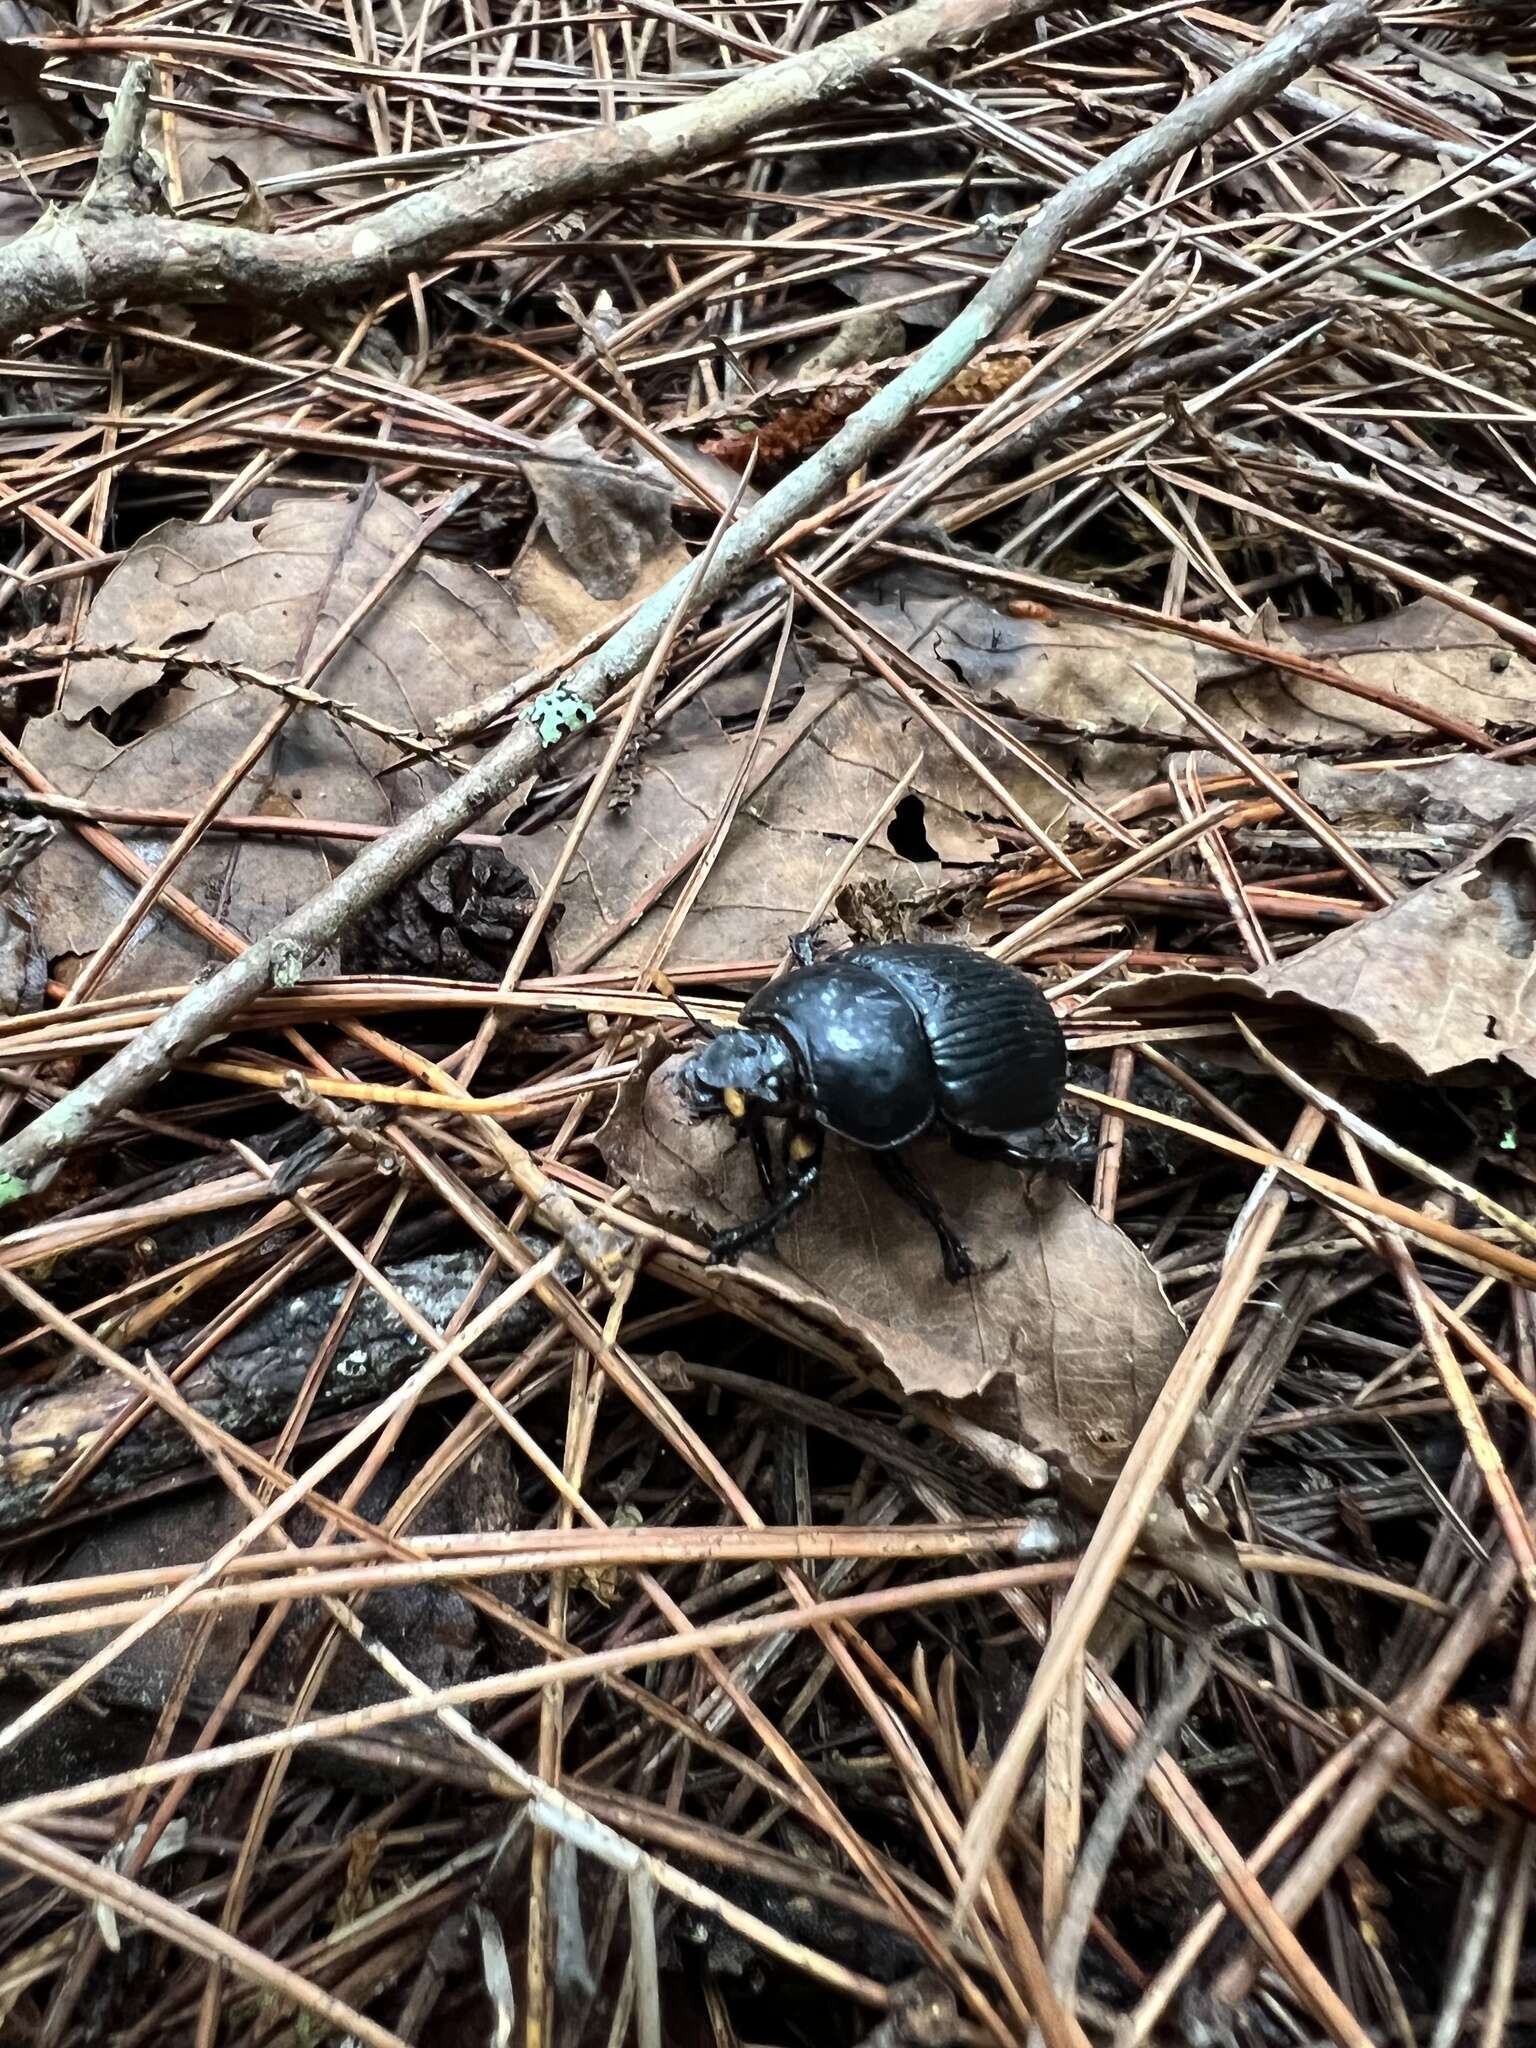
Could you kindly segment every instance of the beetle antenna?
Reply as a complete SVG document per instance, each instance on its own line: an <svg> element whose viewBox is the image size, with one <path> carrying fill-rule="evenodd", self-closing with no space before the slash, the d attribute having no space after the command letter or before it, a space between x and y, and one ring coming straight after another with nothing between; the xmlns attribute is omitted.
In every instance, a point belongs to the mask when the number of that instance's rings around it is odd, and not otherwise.
<svg viewBox="0 0 1536 2048"><path fill-rule="evenodd" d="M664 971L658 968L654 971L653 978L660 993L668 1000L676 1003L684 1015L708 1040L719 1034L721 1027L699 1015Z"/></svg>

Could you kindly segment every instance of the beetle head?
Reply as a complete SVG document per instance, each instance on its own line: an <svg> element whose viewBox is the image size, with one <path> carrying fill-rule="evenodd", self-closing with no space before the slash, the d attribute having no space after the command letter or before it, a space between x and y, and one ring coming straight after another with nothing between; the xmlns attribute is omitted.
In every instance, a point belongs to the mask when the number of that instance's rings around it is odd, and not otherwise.
<svg viewBox="0 0 1536 2048"><path fill-rule="evenodd" d="M749 1106L769 1115L789 1113L795 1106L798 1091L796 1065L789 1047L773 1033L735 1026L722 1031L687 1059L681 1074L683 1091L695 1109L705 1114L725 1113L738 1123L746 1116Z"/></svg>

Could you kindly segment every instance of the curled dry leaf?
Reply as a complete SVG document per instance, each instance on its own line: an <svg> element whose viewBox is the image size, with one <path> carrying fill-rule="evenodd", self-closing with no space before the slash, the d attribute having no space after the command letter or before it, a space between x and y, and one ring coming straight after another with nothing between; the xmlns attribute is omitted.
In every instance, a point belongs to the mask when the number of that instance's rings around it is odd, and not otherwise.
<svg viewBox="0 0 1536 2048"><path fill-rule="evenodd" d="M1501 1057L1536 1078L1536 985L1530 966L1536 947L1536 815L1529 814L1494 835L1449 871L1360 922L1331 933L1303 953L1252 973L1218 975L1179 972L1105 993L1142 1004L1260 1001L1299 1002L1327 1013L1367 1042L1402 1056L1430 1078Z"/></svg>
<svg viewBox="0 0 1536 2048"><path fill-rule="evenodd" d="M286 678L307 651L317 651L413 541L417 518L404 504L381 495L358 520L345 502L290 501L259 522L167 523L136 544L93 603L83 634L87 645L175 649L174 658L154 662L108 655L77 662L56 712L29 722L22 745L32 763L64 794L118 804L196 809L280 701L270 691L198 664L225 661ZM366 619L320 680L321 694L394 730L423 732L538 659L535 633L497 583L474 566L424 554ZM308 706L295 711L280 737L235 791L226 808L388 826L414 810L443 784L444 772L359 726ZM190 854L176 885L243 938L257 937L308 899L345 855L335 843L212 838ZM72 834L62 832L29 870L23 888L43 950L56 961L93 952L131 899L130 885ZM209 963L206 948L166 913L148 918L104 986L119 991L189 980ZM154 860L165 835L124 832L121 837Z"/></svg>
<svg viewBox="0 0 1536 2048"><path fill-rule="evenodd" d="M775 1248L743 1257L738 1270L755 1286L848 1341L903 1391L972 1404L976 1420L1092 1479L1111 1474L1122 1460L1183 1342L1183 1330L1156 1276L1134 1244L1060 1181L959 1158L941 1138L913 1146L911 1159L986 1272L955 1288L945 1282L932 1230L891 1192L865 1156L836 1140L829 1142L819 1187L779 1234ZM673 1086L678 1058L625 1085L598 1141L609 1170L635 1187L658 1216L691 1232L712 1231L756 1212L762 1199L748 1145L737 1143L724 1120L692 1120Z"/></svg>

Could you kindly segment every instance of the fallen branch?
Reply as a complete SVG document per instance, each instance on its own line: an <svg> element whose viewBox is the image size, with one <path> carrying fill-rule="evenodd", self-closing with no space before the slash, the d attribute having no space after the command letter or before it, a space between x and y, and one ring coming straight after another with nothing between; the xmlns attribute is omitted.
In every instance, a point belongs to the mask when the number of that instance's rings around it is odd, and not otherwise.
<svg viewBox="0 0 1536 2048"><path fill-rule="evenodd" d="M115 303L252 303L280 311L318 302L351 304L548 212L557 212L717 161L771 127L843 101L896 68L929 65L1006 24L1042 11L1048 0L924 0L804 54L751 72L698 100L616 124L562 132L508 155L478 160L453 176L408 194L359 221L289 234L165 216L147 218L138 209L139 184L129 173L148 103L148 62L130 64L115 106L102 159L109 173L83 205L41 223L0 250L0 340ZM131 192L135 205L104 205Z"/></svg>
<svg viewBox="0 0 1536 2048"><path fill-rule="evenodd" d="M1328 127L1330 141L1377 149L1384 153L1437 165L1456 161L1491 178L1515 177L1522 184L1536 181L1536 168L1514 154L1490 154L1478 145L1404 126L1358 107L1346 107L1293 84L1278 96L1280 108L1312 125ZM1231 45L1190 21L1176 20L1159 23L1159 31L1208 65L1219 67L1232 61ZM1403 48L1399 33L1387 27L1385 38Z"/></svg>
<svg viewBox="0 0 1536 2048"><path fill-rule="evenodd" d="M108 1369L76 1378L69 1386L18 1405L0 1428L0 1532L21 1528L56 1511L55 1491L69 1476L72 1511L112 1504L174 1474L207 1469L175 1412L151 1406L131 1431L123 1426L141 1408L142 1396ZM179 1382L186 1399L207 1422L242 1442L260 1443L282 1430L305 1379L309 1359L346 1294L342 1280L332 1279L291 1290L218 1345ZM365 1289L359 1296L348 1338L360 1362L343 1376L328 1375L310 1411L315 1423L391 1396L421 1361L424 1348L376 1292ZM473 1253L419 1256L390 1266L390 1277L412 1305L428 1316L446 1312L472 1285L479 1265ZM533 1297L513 1304L494 1341L501 1348L531 1341L547 1318ZM108 1436L121 1439L83 1480L76 1468L88 1455L98 1457ZM573 1258L562 1271L567 1283L580 1282L580 1268ZM548 1242L531 1234L526 1240L542 1255ZM164 1361L175 1374L175 1356Z"/></svg>
<svg viewBox="0 0 1536 2048"><path fill-rule="evenodd" d="M515 788L562 735L590 722L608 693L634 676L658 644L684 594L693 588L702 605L726 590L875 455L1023 306L1064 244L1106 215L1121 197L1281 91L1290 80L1349 46L1369 39L1375 25L1366 0L1332 0L1103 160L1078 175L1040 206L1008 256L962 311L903 372L849 419L832 439L760 499L725 533L713 562L695 586L693 565L681 570L592 656L527 708L497 747L456 783L368 848L324 890L144 1029L99 1070L44 1111L0 1150L0 1204L15 1199L115 1114L137 1102L174 1064L226 1029L247 1004L273 987L291 987L346 926Z"/></svg>

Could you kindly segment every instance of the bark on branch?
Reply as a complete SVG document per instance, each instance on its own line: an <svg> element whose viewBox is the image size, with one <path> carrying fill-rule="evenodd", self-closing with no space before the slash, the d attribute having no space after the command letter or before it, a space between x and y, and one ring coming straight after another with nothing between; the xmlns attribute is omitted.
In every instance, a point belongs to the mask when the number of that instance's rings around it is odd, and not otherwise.
<svg viewBox="0 0 1536 2048"><path fill-rule="evenodd" d="M290 987L345 926L516 787L560 735L590 722L596 706L643 667L685 595L702 606L726 590L869 461L1023 306L1064 244L1106 215L1121 197L1281 91L1293 78L1375 33L1368 0L1336 0L1299 21L1158 123L1077 176L1038 208L1008 256L962 311L896 379L845 421L831 440L770 490L728 530L701 577L690 564L642 606L601 648L522 713L499 744L455 784L365 851L307 904L147 1026L97 1071L0 1148L0 1203L14 1199L115 1114L137 1102L172 1066L229 1026L245 1005L274 987Z"/></svg>
<svg viewBox="0 0 1536 2048"><path fill-rule="evenodd" d="M774 125L838 103L898 67L927 67L1006 24L1042 11L1050 0L923 0L801 55L739 77L701 99L616 124L560 133L508 155L478 160L444 181L410 193L359 221L286 235L168 216L126 219L89 203L45 220L0 250L0 341L115 303L249 303L284 312L314 301L354 302L547 212L559 211L716 161ZM108 142L133 124L132 65L114 111ZM142 66L145 107L149 66Z"/></svg>

